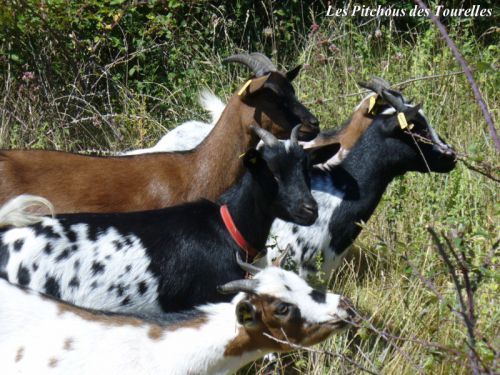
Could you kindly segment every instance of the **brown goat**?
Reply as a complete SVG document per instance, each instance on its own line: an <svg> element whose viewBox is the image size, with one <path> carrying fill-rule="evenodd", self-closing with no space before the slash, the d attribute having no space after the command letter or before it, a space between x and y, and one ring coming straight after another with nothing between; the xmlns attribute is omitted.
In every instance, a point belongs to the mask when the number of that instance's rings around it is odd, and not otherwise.
<svg viewBox="0 0 500 375"><path fill-rule="evenodd" d="M277 71L269 59L261 54L255 53L248 55L233 55L225 61L242 63L253 70L254 78L248 82L233 95L219 120L205 141L193 150L186 152L156 153L121 157L104 157L86 156L67 152L27 150L0 150L0 205L14 196L25 193L42 196L53 202L56 213L67 212L118 212L154 209L203 198L214 200L229 187L234 184L243 172L243 165L238 156L257 144L259 140L249 128L253 124L261 127L280 137L288 137L294 125L303 124L301 131L316 134L319 129L317 120L296 98L291 82L299 72L300 66L284 74Z"/></svg>

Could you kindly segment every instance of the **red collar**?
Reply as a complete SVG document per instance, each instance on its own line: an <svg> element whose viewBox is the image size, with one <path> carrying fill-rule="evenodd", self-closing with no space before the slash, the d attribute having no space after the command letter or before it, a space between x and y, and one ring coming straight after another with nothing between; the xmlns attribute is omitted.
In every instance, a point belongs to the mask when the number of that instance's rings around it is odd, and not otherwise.
<svg viewBox="0 0 500 375"><path fill-rule="evenodd" d="M251 246L245 239L239 231L236 226L229 212L227 205L222 205L220 208L220 213L223 221L228 231L233 239L238 245L247 255L250 258L254 258L259 252Z"/></svg>

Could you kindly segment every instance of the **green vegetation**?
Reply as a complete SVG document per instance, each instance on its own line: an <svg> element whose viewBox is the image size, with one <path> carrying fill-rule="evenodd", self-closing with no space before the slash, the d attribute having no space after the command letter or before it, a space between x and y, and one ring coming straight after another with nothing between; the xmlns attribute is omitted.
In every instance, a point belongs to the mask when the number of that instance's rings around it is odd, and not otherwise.
<svg viewBox="0 0 500 375"><path fill-rule="evenodd" d="M95 150L115 151L152 145L169 129L186 120L207 118L196 103L197 91L207 86L226 99L248 76L245 70L221 65L221 59L236 51L263 51L281 66L291 67L295 63L306 64L295 85L299 96L319 118L323 127L335 127L347 118L362 96L356 82L373 74L395 83L418 77L439 76L407 83L404 94L424 104L425 113L439 133L471 162L496 166L498 174L498 158L480 110L463 74L449 74L461 70L435 28L424 18L407 19L327 18L321 1L254 2L250 1L123 1L8 0L0 5L0 146L8 148L43 148L77 151ZM500 323L499 258L499 184L459 164L453 173L425 175L412 173L394 182L355 245L353 255L331 279L331 288L352 298L368 319L357 332L336 336L309 352L302 351L279 357L283 367L298 369L298 373L329 374L364 373L350 361L378 374L471 374L466 326L448 307L459 309L455 289L449 272L425 228L431 226L451 239L454 248L468 256L471 277L478 278L474 307L477 321L475 349L483 366L499 372ZM495 19L445 19L453 40L474 70L474 76L495 119L499 117L499 55L498 30ZM240 371L244 374L260 371L261 361ZM423 283L429 281L442 298ZM494 2L482 1L484 7L494 7Z"/></svg>

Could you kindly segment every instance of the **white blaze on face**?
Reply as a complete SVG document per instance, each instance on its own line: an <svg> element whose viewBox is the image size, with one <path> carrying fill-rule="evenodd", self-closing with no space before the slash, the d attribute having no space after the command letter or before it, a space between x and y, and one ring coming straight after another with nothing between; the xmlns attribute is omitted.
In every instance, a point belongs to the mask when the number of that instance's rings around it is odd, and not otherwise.
<svg viewBox="0 0 500 375"><path fill-rule="evenodd" d="M260 295L266 294L278 298L283 301L297 306L300 310L302 318L309 323L322 323L330 321L335 318L348 318L347 312L339 306L341 299L339 295L332 293L326 293L324 300L322 299L323 295L312 288L301 278L293 272L284 270L277 267L268 267L256 275L255 279L259 281L256 293ZM312 298L319 293L320 297Z"/></svg>

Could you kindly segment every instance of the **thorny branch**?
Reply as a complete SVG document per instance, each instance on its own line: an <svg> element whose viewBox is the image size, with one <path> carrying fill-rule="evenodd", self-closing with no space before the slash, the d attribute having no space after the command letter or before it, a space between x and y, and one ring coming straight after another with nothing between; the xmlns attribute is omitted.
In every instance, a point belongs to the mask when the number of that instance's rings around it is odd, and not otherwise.
<svg viewBox="0 0 500 375"><path fill-rule="evenodd" d="M460 314L467 330L470 361L470 363L473 374L479 374L480 372L478 363L480 360L475 348L476 348L476 341L475 332L476 320L474 314L474 304L473 295L468 282L468 267L464 259L459 258L448 239L445 240L448 244L448 250L458 264L458 267L452 263L450 258L434 229L430 225L427 229L431 236L438 252L446 265L453 281L456 293L460 306ZM457 268L461 269L464 282L462 285L457 274ZM466 301L462 293L464 287L468 297Z"/></svg>
<svg viewBox="0 0 500 375"><path fill-rule="evenodd" d="M429 226L428 230L431 235L439 254L443 260L452 278L455 291L460 306L458 310L447 301L443 294L438 291L436 285L422 274L417 268L409 259L407 255L402 256L411 269L414 275L436 296L440 303L444 305L455 315L462 321L467 331L467 345L469 349L468 356L469 358L468 365L471 369L473 374L492 373L481 359L477 352L476 347L477 340L480 336L476 331L474 311L474 295L475 289L471 282L469 275L470 271L469 262L464 251L456 252L450 240L443 234L448 250L446 250L435 231ZM483 265L486 268L490 267L493 256L491 255L494 250L491 250L487 256ZM497 354L496 350L487 342L481 337L481 339L494 354ZM480 278L479 275L475 282L479 282ZM466 298L462 295L465 290ZM494 249L498 246L497 242L494 246ZM453 264L452 257L455 262L457 264ZM461 279L458 272L460 270ZM380 237L379 239L385 243Z"/></svg>
<svg viewBox="0 0 500 375"><path fill-rule="evenodd" d="M497 176L498 166L494 166L486 162L482 162L475 161L473 157L468 154L464 152L456 152L456 156L457 160L461 161L467 168L484 176L496 182L500 182L500 178ZM414 139L418 139L420 142L432 144L431 140L418 134L409 132L407 131Z"/></svg>
<svg viewBox="0 0 500 375"><path fill-rule="evenodd" d="M492 117L488 110L487 106L481 93L473 77L471 70L455 44L448 34L444 25L439 20L430 10L422 0L414 0L419 7L427 11L431 20L437 27L457 60L461 66L474 93L475 98L479 105L489 129L489 131L498 152L500 152L500 140L496 131L495 125Z"/></svg>

